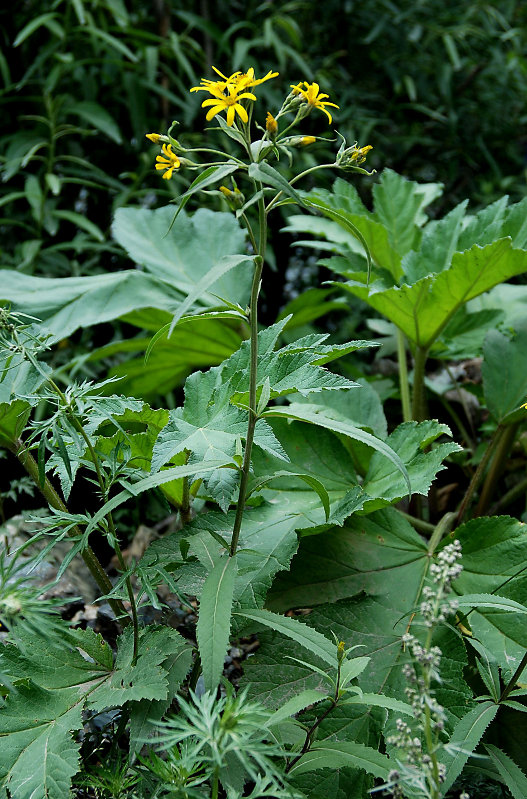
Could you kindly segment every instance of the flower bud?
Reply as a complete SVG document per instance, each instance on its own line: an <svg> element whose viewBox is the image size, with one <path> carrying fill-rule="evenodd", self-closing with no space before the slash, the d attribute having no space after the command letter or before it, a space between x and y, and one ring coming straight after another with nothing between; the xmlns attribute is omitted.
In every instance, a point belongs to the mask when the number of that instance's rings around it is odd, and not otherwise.
<svg viewBox="0 0 527 799"><path fill-rule="evenodd" d="M266 123L266 129L270 136L273 141L276 136L278 131L278 124L276 120L270 112L267 112Z"/></svg>
<svg viewBox="0 0 527 799"><path fill-rule="evenodd" d="M224 196L228 203L231 210L235 210L241 208L245 202L245 198L243 194L237 187L232 190L224 186L220 186L219 190Z"/></svg>

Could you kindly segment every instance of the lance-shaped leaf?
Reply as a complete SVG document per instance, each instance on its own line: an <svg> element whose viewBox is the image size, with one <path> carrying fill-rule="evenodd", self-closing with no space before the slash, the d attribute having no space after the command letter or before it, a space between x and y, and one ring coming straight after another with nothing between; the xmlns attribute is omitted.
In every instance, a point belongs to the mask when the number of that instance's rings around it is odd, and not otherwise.
<svg viewBox="0 0 527 799"><path fill-rule="evenodd" d="M249 167L248 173L250 177L265 185L269 185L283 193L287 197L291 197L299 206L304 206L304 202L302 198L297 192L283 176L267 162L264 161L259 163L251 163Z"/></svg>
<svg viewBox="0 0 527 799"><path fill-rule="evenodd" d="M388 757L372 748L359 743L342 741L338 742L318 742L291 767L290 774L295 775L326 768L331 769L338 769L348 766L353 766L363 769L377 777L386 780L392 764Z"/></svg>
<svg viewBox="0 0 527 799"><path fill-rule="evenodd" d="M295 619L279 615L263 609L235 611L235 613L279 632L294 640L314 655L333 667L337 667L337 647L323 635Z"/></svg>
<svg viewBox="0 0 527 799"><path fill-rule="evenodd" d="M234 585L237 568L236 558L227 556L222 559L218 559L204 583L200 596L200 603L197 627L197 638L202 664L205 690L213 691L217 688L222 672L229 639Z"/></svg>
<svg viewBox="0 0 527 799"><path fill-rule="evenodd" d="M223 179L234 172L239 168L240 164L233 162L226 162L225 164L210 166L201 172L191 184L189 188L179 199L179 206L168 229L170 230L178 217L180 213L193 195L209 186L214 184Z"/></svg>
<svg viewBox="0 0 527 799"><path fill-rule="evenodd" d="M457 724L450 739L448 748L442 751L439 756L440 761L446 766L446 777L442 787L442 795L444 796L460 774L468 759L478 745L485 731L498 712L499 705L489 700L481 703L466 714Z"/></svg>
<svg viewBox="0 0 527 799"><path fill-rule="evenodd" d="M523 799L527 794L527 778L524 772L511 758L498 748L489 744L485 744L485 748L494 764L508 788L515 799Z"/></svg>
<svg viewBox="0 0 527 799"><path fill-rule="evenodd" d="M362 299L397 325L410 340L420 347L426 349L437 339L448 322L461 306L499 283L527 270L527 251L513 249L511 239L504 238L482 247L475 245L469 250L454 253L450 267L438 274L422 278L412 285L395 286L387 289L369 289L358 282L350 281L339 285Z"/></svg>

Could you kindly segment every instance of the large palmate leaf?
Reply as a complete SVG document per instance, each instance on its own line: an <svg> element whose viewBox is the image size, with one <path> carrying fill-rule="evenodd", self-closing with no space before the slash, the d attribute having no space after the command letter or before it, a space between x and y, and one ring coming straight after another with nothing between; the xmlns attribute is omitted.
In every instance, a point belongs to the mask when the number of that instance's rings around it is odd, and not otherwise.
<svg viewBox="0 0 527 799"><path fill-rule="evenodd" d="M352 280L340 285L362 299L397 325L412 342L426 350L438 337L455 312L466 302L504 281L527 270L527 251L513 249L511 239L504 238L482 247L476 244L466 251L454 253L450 267L437 274L427 275L411 285L405 284L388 288L376 288L375 284L370 288Z"/></svg>
<svg viewBox="0 0 527 799"><path fill-rule="evenodd" d="M191 294L197 286L225 256L246 254L245 235L232 214L200 209L191 216L181 211L173 226L174 208L168 206L155 210L132 208L117 209L112 230L115 237L133 259L153 275L167 282L185 296ZM248 299L252 273L247 262L222 275L218 275L214 285L213 293L243 305ZM217 298L204 291L197 301L202 307L217 305Z"/></svg>

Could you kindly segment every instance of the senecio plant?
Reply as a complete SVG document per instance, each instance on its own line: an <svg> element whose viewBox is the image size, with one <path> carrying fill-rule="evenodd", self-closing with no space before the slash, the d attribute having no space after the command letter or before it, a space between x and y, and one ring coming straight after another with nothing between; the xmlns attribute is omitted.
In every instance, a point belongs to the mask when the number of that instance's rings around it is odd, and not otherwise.
<svg viewBox="0 0 527 799"><path fill-rule="evenodd" d="M516 710L525 691L519 681L527 661L519 645L506 652L508 672L492 656L494 628L507 630L505 616L527 613L514 592L521 583L520 552L526 533L513 519L496 531L475 519L450 538L456 514L450 512L435 526L392 507L413 493L426 496L444 458L458 451L447 426L422 418L424 405L388 436L376 392L324 367L324 363L374 345L366 340L326 345L327 336L311 333L278 345L291 316L259 330L258 299L265 272L268 214L287 203L325 216L345 229L367 266L347 287L369 293L369 271L390 248L381 221L399 223L398 197L411 195L412 218L421 219L424 195L390 172L377 196L379 211L371 220L345 181L336 182L339 199L303 193L298 183L319 169L370 175L362 166L372 146L341 142L333 162L314 165L287 180L276 166L318 139L301 131L302 120L320 110L330 124L335 105L316 83L293 83L279 110L258 112L256 89L278 73L257 78L252 69L204 80L190 91L209 94L202 102L207 121L232 142L235 154L210 146L186 148L172 132L147 134L161 149L154 168L169 182L176 172L198 172L175 210L120 209L114 230L118 239L127 210L138 220L162 218L167 241L191 224L183 209L202 190L226 201L232 214L221 213L221 225L244 226L249 244L225 253L183 294L165 275L157 282L135 269L125 278L169 305L172 318L151 339L146 356L155 357L155 348L192 325L233 322L249 336L219 365L186 378L182 408L157 409L134 397L111 394L113 380L73 382L47 363L51 333L33 317L7 307L0 308L0 443L16 457L50 506L29 543L0 555L0 619L9 636L0 653L0 799L67 799L73 790L81 799L240 799L342 796L365 799L373 789L394 796L440 799L451 789L501 705ZM112 645L92 630L70 627L57 613L58 602L27 578L58 544L67 545L57 578L80 555L119 625ZM154 489L177 508L179 528L151 544L139 561L126 562L118 518L126 504ZM195 640L187 640L168 624L146 622L149 606L160 613L168 590L188 609L190 595L199 601ZM262 650L245 663L244 686L238 691L222 677L230 638L257 634ZM488 745L486 761L521 796L524 774L502 751ZM94 485L99 505L74 514L67 506L78 474ZM115 553L118 576L112 583L92 547L94 536L104 537ZM359 424L322 397L347 397L365 391ZM475 700L464 678L466 639L472 647L470 664L487 692ZM238 281L248 304L223 296L226 276ZM498 574L480 539L498 548L508 567ZM420 232L406 220L402 243L418 241ZM322 604L302 619L279 612ZM320 576L325 554L336 576ZM398 309L397 291L391 287L390 308ZM492 627L480 613L482 608L494 614ZM448 653L448 672L442 669L441 651ZM416 367L413 393L422 394ZM323 599L312 595L321 578ZM460 551L469 553L461 574ZM505 584L512 597L497 594Z"/></svg>

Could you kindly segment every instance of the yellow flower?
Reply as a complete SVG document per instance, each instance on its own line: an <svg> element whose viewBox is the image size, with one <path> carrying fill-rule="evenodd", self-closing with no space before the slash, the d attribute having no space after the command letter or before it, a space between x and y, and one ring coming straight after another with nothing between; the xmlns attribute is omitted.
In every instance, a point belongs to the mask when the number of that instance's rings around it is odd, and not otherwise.
<svg viewBox="0 0 527 799"><path fill-rule="evenodd" d="M145 134L146 138L147 138L151 141L156 144L158 143L161 137L161 134L155 133L151 133L149 134Z"/></svg>
<svg viewBox="0 0 527 799"><path fill-rule="evenodd" d="M274 138L276 136L278 129L278 124L276 120L270 112L267 112L266 123L266 129L270 136Z"/></svg>
<svg viewBox="0 0 527 799"><path fill-rule="evenodd" d="M240 100L247 99L255 101L257 99L254 94L247 92L238 93L237 89L231 84L227 85L228 94L224 94L221 90L211 86L208 90L214 97L203 101L202 107L210 106L205 118L209 122L215 115L224 110L227 110L227 122L228 126L232 126L234 122L236 112L245 124L248 122L248 117L247 110L240 104Z"/></svg>
<svg viewBox="0 0 527 799"><path fill-rule="evenodd" d="M366 159L367 154L373 147L372 145L368 145L357 149L351 154L350 159L353 163L354 160L357 164L363 163Z"/></svg>
<svg viewBox="0 0 527 799"><path fill-rule="evenodd" d="M223 79L214 81L204 78L200 79L202 85L193 87L189 90L192 92L203 90L213 93L217 90L225 94L231 85L239 92L262 83L269 79L276 77L279 73L270 71L261 79L254 78L254 70L252 67L245 73L237 71L228 76L220 72L216 67L212 66L212 69Z"/></svg>
<svg viewBox="0 0 527 799"><path fill-rule="evenodd" d="M163 144L162 151L165 157L159 154L156 158L157 162L155 166L156 170L166 170L162 177L165 179L169 179L172 177L173 171L179 167L181 162L175 153L172 152L172 145Z"/></svg>
<svg viewBox="0 0 527 799"><path fill-rule="evenodd" d="M332 123L332 116L325 106L331 106L339 109L339 106L324 99L329 97L329 95L320 93L320 89L319 84L315 83L309 84L305 81L291 86L294 94L300 94L307 103L312 108L316 107L323 111L328 117L330 123Z"/></svg>

